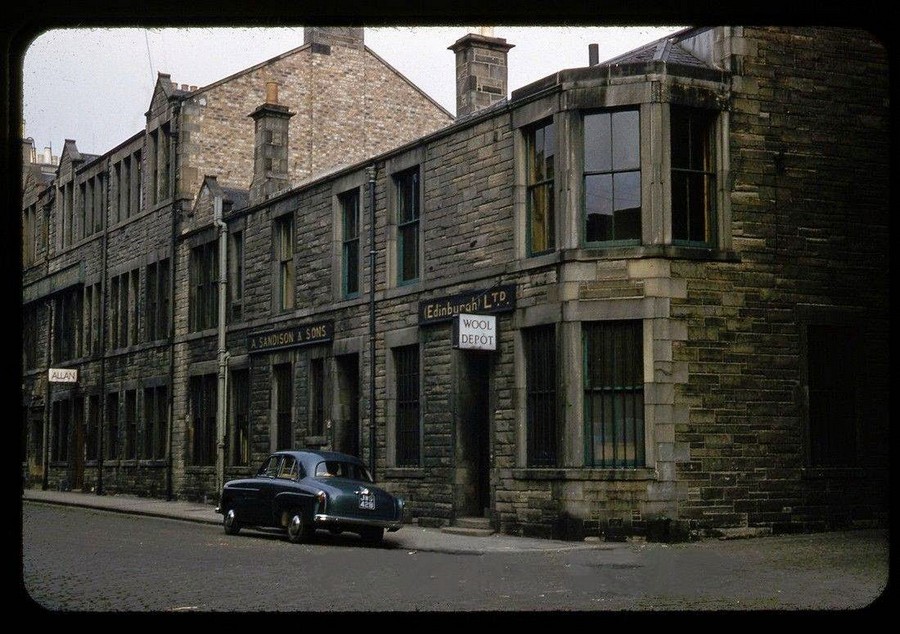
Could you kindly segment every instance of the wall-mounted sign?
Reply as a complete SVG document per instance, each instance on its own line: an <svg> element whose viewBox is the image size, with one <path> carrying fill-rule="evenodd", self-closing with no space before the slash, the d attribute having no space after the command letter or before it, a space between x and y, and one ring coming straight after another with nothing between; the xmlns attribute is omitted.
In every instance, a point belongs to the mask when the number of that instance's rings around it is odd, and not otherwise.
<svg viewBox="0 0 900 634"><path fill-rule="evenodd" d="M76 383L78 379L78 369L72 369L50 368L48 371L48 380L52 383Z"/></svg>
<svg viewBox="0 0 900 634"><path fill-rule="evenodd" d="M248 336L247 348L249 353L267 352L279 349L329 342L333 340L334 327L332 321L324 321L311 324L262 333L255 333Z"/></svg>
<svg viewBox="0 0 900 634"><path fill-rule="evenodd" d="M462 313L473 314L495 314L514 310L516 297L516 285L505 285L483 290L478 290L446 297L419 302L419 325L450 321Z"/></svg>
<svg viewBox="0 0 900 634"><path fill-rule="evenodd" d="M453 347L468 350L496 350L497 340L496 315L480 315L463 313L458 315L453 324Z"/></svg>

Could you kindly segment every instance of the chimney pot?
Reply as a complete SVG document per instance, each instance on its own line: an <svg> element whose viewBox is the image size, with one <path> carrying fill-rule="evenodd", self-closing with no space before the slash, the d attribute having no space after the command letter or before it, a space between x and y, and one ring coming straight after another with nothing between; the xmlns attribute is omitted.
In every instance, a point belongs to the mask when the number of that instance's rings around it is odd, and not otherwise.
<svg viewBox="0 0 900 634"><path fill-rule="evenodd" d="M266 103L273 104L278 104L278 83L274 81L266 81Z"/></svg>

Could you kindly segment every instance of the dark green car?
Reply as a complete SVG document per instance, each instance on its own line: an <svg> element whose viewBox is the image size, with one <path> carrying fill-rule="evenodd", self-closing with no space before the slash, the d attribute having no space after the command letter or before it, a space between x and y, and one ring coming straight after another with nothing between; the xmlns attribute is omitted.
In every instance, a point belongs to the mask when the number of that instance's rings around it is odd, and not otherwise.
<svg viewBox="0 0 900 634"><path fill-rule="evenodd" d="M289 541L296 543L312 540L317 529L326 529L333 533L349 532L356 533L368 544L379 544L385 531L394 532L402 526L404 501L373 485L372 478L362 461L356 457L336 452L320 451L279 451L268 457L254 477L229 481L224 486L217 512L222 513L224 529L227 534L237 534L242 527L275 528L285 530Z"/></svg>

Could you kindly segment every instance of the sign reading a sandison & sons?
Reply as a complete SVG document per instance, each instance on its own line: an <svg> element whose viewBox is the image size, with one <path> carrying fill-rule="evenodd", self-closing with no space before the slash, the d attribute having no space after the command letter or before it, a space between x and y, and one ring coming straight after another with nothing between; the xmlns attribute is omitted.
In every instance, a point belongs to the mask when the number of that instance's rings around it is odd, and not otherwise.
<svg viewBox="0 0 900 634"><path fill-rule="evenodd" d="M332 321L324 321L306 325L261 333L255 333L248 336L248 353L266 352L286 348L329 342L333 340L334 329Z"/></svg>
<svg viewBox="0 0 900 634"><path fill-rule="evenodd" d="M419 302L419 324L429 324L453 320L458 314L491 314L511 311L515 309L516 291L516 285L506 285Z"/></svg>

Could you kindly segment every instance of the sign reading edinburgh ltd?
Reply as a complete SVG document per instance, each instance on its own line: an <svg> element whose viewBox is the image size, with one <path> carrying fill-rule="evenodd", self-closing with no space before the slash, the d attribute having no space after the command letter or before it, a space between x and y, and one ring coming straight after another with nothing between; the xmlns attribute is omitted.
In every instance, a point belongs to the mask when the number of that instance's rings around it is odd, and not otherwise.
<svg viewBox="0 0 900 634"><path fill-rule="evenodd" d="M248 352L253 353L273 351L279 349L328 342L332 341L334 329L332 321L327 321L262 333L255 333L248 336Z"/></svg>
<svg viewBox="0 0 900 634"><path fill-rule="evenodd" d="M462 313L471 314L491 314L511 311L515 309L516 285L506 285L420 302L419 307L419 324L429 324L453 320L458 315Z"/></svg>

